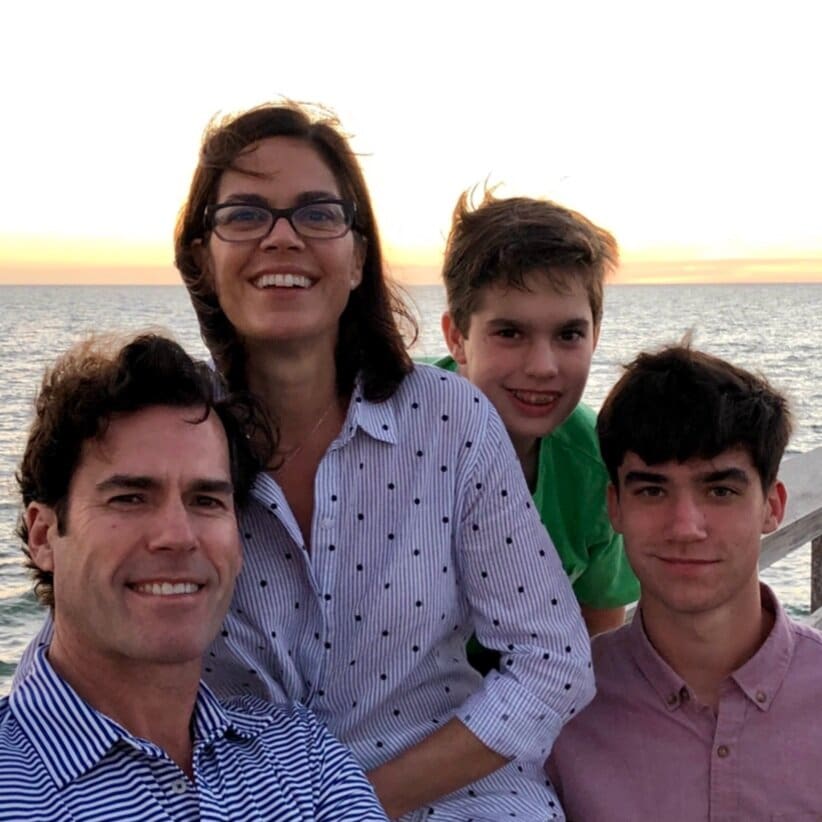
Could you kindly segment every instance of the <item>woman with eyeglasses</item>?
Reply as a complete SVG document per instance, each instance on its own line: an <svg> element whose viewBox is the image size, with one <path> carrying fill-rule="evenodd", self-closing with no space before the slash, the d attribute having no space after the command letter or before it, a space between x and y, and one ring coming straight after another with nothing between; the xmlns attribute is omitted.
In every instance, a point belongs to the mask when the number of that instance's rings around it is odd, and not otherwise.
<svg viewBox="0 0 822 822"><path fill-rule="evenodd" d="M410 362L400 330L414 324L384 273L378 232L362 171L338 124L328 112L288 102L253 109L210 125L175 233L176 260L216 366L232 389L250 390L266 405L280 438L277 458L256 481L252 501L239 517L246 558L229 615L206 660L206 678L221 696L252 693L275 700L296 699L311 707L352 750L369 775L389 816L410 819L545 819L562 816L552 789L543 779L542 764L559 729L592 695L588 642L571 589L535 511L505 430L489 403L462 378ZM474 630L482 644L502 651L501 669L483 679L466 662L465 643Z"/></svg>

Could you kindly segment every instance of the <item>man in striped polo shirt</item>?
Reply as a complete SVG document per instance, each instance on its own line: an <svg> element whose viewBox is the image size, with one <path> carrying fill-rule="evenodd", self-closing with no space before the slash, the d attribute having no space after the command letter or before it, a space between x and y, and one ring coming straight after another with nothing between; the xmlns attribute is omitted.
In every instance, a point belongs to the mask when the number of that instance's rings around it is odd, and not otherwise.
<svg viewBox="0 0 822 822"><path fill-rule="evenodd" d="M303 707L271 705L249 697L231 705L221 704L200 681L201 659L228 609L242 560L235 511L272 448L255 425L255 409L234 399L214 397L209 370L191 360L176 343L156 335L142 335L119 349L107 341L87 341L64 356L45 376L18 478L25 506L19 530L39 600L52 608L54 630L50 644L37 652L28 674L0 705L0 819L147 820L173 819L386 820L372 789L352 757Z"/></svg>

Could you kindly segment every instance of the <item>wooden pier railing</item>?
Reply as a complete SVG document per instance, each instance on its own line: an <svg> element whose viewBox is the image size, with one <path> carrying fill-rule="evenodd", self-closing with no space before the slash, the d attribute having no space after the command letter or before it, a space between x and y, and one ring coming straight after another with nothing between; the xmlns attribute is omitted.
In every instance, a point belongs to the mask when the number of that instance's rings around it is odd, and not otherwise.
<svg viewBox="0 0 822 822"><path fill-rule="evenodd" d="M811 542L810 581L810 614L805 620L814 627L822 628L822 446L812 451L786 458L780 467L780 477L787 487L788 501L785 517L779 529L763 538L760 559L760 571L799 548Z"/></svg>

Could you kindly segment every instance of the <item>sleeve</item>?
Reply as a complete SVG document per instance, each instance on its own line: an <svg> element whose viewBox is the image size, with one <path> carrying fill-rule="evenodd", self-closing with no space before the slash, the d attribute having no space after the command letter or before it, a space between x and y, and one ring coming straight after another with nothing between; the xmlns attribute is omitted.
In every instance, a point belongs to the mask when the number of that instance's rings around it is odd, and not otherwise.
<svg viewBox="0 0 822 822"><path fill-rule="evenodd" d="M511 442L495 410L489 405L486 430L476 441L475 459L463 482L460 527L456 536L463 590L470 606L477 637L484 646L501 651L501 670L488 673L480 690L471 696L455 714L486 746L509 758L545 759L563 724L592 699L594 690L589 641L575 596L550 539L538 516Z"/></svg>
<svg viewBox="0 0 822 822"><path fill-rule="evenodd" d="M589 546L589 563L585 571L573 584L574 591L579 601L593 608L615 608L635 602L639 599L639 584L625 556L622 537L611 529L609 524L601 542Z"/></svg>
<svg viewBox="0 0 822 822"><path fill-rule="evenodd" d="M331 735L329 731L304 707L299 710L311 729L313 762L312 772L315 783L314 793L316 800L314 819L318 822L388 822L385 813L361 767L355 761L350 751Z"/></svg>
<svg viewBox="0 0 822 822"><path fill-rule="evenodd" d="M51 610L49 610L46 615L45 619L38 632L25 648L20 660L15 670L12 684L12 688L16 688L28 675L32 668L37 651L45 645L49 645L51 641L53 633L53 623Z"/></svg>

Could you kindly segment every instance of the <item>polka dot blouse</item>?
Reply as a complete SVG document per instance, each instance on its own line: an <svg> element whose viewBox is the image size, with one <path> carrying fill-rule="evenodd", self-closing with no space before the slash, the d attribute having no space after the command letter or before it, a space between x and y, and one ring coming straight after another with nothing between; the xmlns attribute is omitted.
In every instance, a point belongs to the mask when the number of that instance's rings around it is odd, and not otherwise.
<svg viewBox="0 0 822 822"><path fill-rule="evenodd" d="M563 817L540 767L563 723L590 700L593 690L588 641L571 588L533 505L510 441L494 408L466 380L437 369L418 365L386 403L369 403L355 389L342 431L323 457L316 476L310 553L280 488L269 475L259 475L241 522L245 556L230 612L205 661L205 679L222 696L250 692L273 700L294 699L309 705L367 770L399 754L455 716L489 747L514 760L508 766L408 818L446 819L491 818L551 819ZM474 631L484 646L502 651L501 670L483 679L467 663L464 644Z"/></svg>

